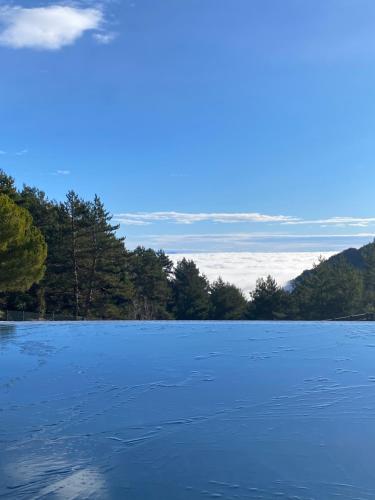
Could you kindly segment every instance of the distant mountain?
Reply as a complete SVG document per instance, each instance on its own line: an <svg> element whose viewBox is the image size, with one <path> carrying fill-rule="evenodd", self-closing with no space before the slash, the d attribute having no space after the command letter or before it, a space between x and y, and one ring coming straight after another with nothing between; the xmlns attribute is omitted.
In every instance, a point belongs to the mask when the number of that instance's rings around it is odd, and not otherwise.
<svg viewBox="0 0 375 500"><path fill-rule="evenodd" d="M333 267L339 263L345 262L357 270L363 272L365 272L372 258L375 262L375 239L374 242L365 245L359 249L351 248L345 250L335 255L324 261L324 265L332 266ZM290 283L290 288L292 288L315 272L316 268L315 268L304 271ZM318 264L318 267L322 264Z"/></svg>

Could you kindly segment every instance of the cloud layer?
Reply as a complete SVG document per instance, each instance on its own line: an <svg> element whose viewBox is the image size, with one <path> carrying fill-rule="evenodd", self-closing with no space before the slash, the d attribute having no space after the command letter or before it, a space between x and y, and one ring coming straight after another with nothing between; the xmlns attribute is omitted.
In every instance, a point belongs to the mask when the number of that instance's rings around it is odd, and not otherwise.
<svg viewBox="0 0 375 500"><path fill-rule="evenodd" d="M276 278L280 285L285 285L289 281L298 275L304 270L312 267L318 260L320 256L327 258L334 254L331 252L296 252L272 253L250 252L228 252L226 253L204 253L172 254L169 256L175 264L184 257L195 261L201 272L205 274L210 281L215 281L220 275L224 280L235 284L247 294L254 289L256 281L259 277L265 277L269 274Z"/></svg>
<svg viewBox="0 0 375 500"><path fill-rule="evenodd" d="M368 243L375 238L375 233L335 234L300 234L243 232L241 233L228 233L188 234L139 234L127 235L127 245L129 249L141 245L157 249L162 248L169 253L228 252L320 252L338 252L350 247L358 248L363 245Z"/></svg>
<svg viewBox="0 0 375 500"><path fill-rule="evenodd" d="M98 29L103 21L103 16L102 11L98 8L81 8L64 5L51 5L46 7L30 8L24 8L16 6L8 6L0 8L0 44L6 46L17 49L24 48L52 50L58 50L65 46L72 44L87 31Z"/></svg>

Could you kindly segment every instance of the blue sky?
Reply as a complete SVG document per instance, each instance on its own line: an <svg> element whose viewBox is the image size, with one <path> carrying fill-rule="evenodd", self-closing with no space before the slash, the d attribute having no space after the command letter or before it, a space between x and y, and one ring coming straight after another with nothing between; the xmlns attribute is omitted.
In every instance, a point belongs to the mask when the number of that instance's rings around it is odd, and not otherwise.
<svg viewBox="0 0 375 500"><path fill-rule="evenodd" d="M61 199L71 187L87 199L97 192L122 224L121 232L127 235L129 246L139 243L174 251L334 251L371 240L375 231L374 185L375 181L375 2L368 0L154 0L41 2L21 1L0 1L0 166L21 182L44 188L51 198Z"/></svg>

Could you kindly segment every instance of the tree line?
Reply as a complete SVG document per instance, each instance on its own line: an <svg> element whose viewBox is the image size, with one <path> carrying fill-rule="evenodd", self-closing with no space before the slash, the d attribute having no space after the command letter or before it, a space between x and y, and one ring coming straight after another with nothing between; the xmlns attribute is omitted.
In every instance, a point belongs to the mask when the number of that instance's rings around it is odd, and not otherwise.
<svg viewBox="0 0 375 500"><path fill-rule="evenodd" d="M293 319L310 320L327 319L375 310L375 243L363 247L359 266L356 259L350 259L345 253L327 261L320 261L314 268L298 277L287 290L279 286L271 276L259 279L253 292L247 298L238 287L219 279L211 284L192 260L183 259L174 267L169 257L161 250L157 251L139 246L131 251L126 248L124 239L117 235L118 225L112 223L112 217L98 196L88 202L73 191L69 191L64 202L51 201L42 190L24 185L19 191L12 177L0 170L0 310L24 310L36 313L41 319L53 314L55 318L94 319L177 320L234 320L249 319L272 320Z"/></svg>

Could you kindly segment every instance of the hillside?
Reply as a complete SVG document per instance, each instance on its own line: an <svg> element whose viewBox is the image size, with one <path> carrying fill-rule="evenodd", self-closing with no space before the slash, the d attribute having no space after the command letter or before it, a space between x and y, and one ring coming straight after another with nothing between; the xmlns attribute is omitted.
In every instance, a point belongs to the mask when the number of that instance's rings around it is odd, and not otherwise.
<svg viewBox="0 0 375 500"><path fill-rule="evenodd" d="M375 259L375 241L365 245L359 249L353 248L346 249L339 253L334 255L327 260L323 261L324 265L332 266L332 267L336 266L343 261L357 270L361 272L365 273L367 268L370 263L371 259ZM294 286L312 274L314 274L321 264L318 264L315 268L306 270L294 279L292 283Z"/></svg>
<svg viewBox="0 0 375 500"><path fill-rule="evenodd" d="M350 248L327 259L321 261L312 269L306 270L292 282L290 288L291 296L295 309L291 316L303 319L332 319L361 314L375 312L375 241L358 249Z"/></svg>

